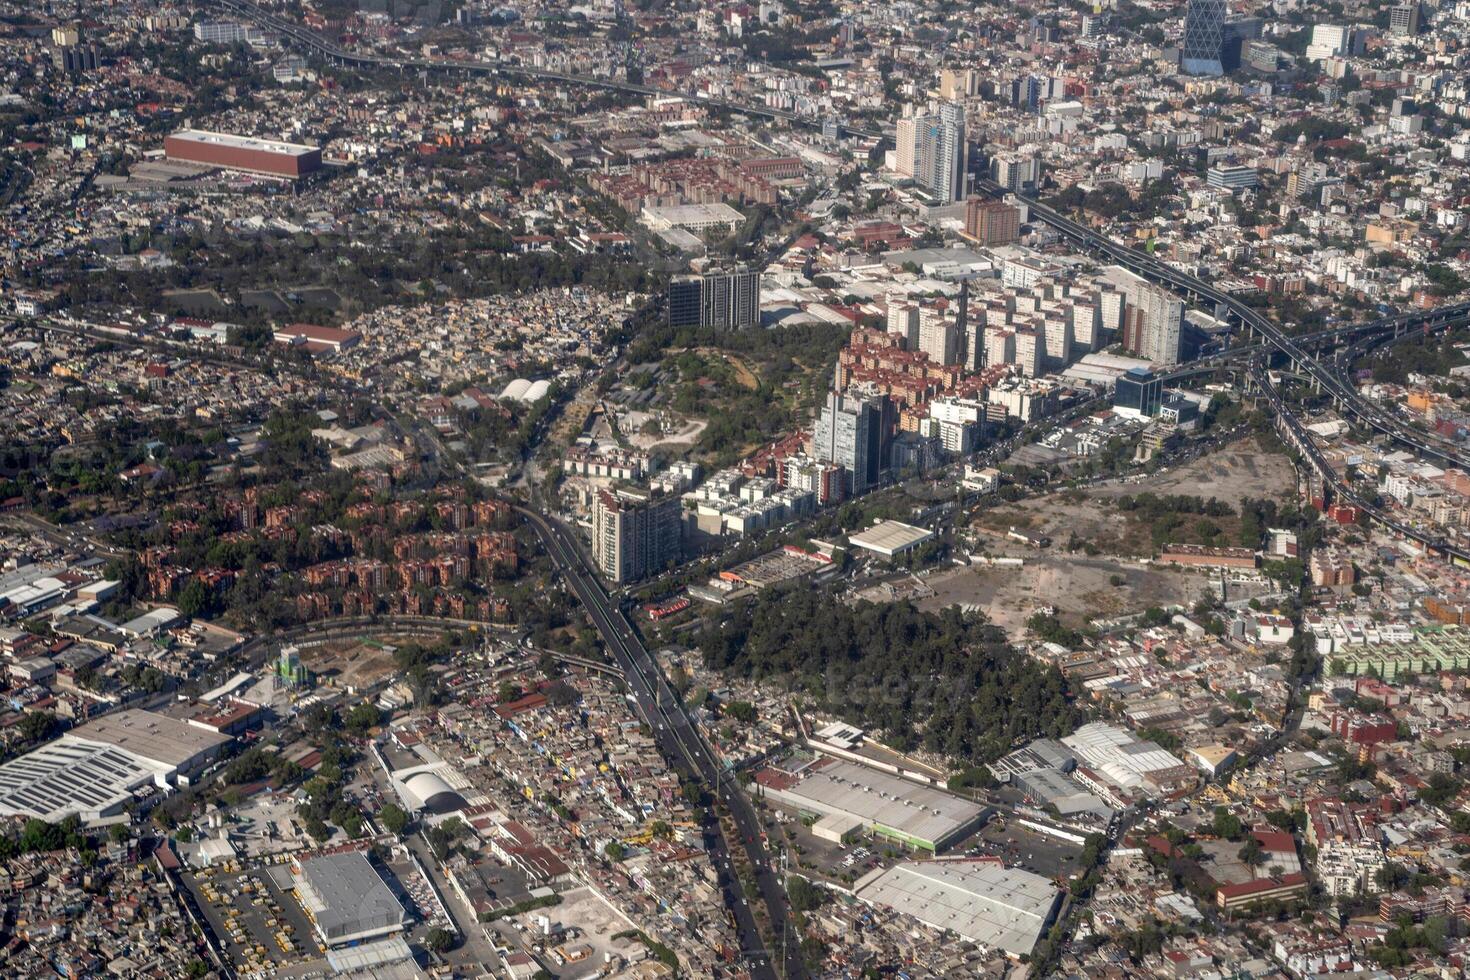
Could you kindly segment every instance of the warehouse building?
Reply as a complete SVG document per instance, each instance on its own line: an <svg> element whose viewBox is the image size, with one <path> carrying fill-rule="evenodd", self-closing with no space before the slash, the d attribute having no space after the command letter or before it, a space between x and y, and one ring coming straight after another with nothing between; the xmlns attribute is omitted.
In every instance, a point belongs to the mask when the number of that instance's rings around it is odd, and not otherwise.
<svg viewBox="0 0 1470 980"><path fill-rule="evenodd" d="M1129 731L1104 722L1091 722L1061 740L1076 756L1081 764L1113 786L1123 790L1154 795L1162 795L1194 784L1197 778L1195 770L1155 743L1139 739Z"/></svg>
<svg viewBox="0 0 1470 980"><path fill-rule="evenodd" d="M403 907L366 855L358 849L294 859L292 866L296 893L323 943L329 947L338 947L404 931L409 921Z"/></svg>
<svg viewBox="0 0 1470 980"><path fill-rule="evenodd" d="M120 814L129 801L189 783L191 777L217 758L232 739L222 734L191 726L185 721L142 710L130 709L108 714L75 729L56 740L0 766L0 816L37 817L54 823L74 814L86 822L97 822Z"/></svg>
<svg viewBox="0 0 1470 980"><path fill-rule="evenodd" d="M164 145L165 157L171 161L216 167L239 172L296 179L320 169L322 164L320 147L207 131L186 129L166 137Z"/></svg>
<svg viewBox="0 0 1470 980"><path fill-rule="evenodd" d="M1013 957L1028 956L1055 918L1062 894L1051 880L1035 874L1006 867L990 858L977 861L943 861L900 864L876 874L858 885L857 897L872 904L881 905L914 918L932 928L951 932L963 939L1000 950Z"/></svg>
<svg viewBox="0 0 1470 980"><path fill-rule="evenodd" d="M910 551L934 536L932 531L891 520L885 520L849 536L849 545L886 558L892 558Z"/></svg>
<svg viewBox="0 0 1470 980"><path fill-rule="evenodd" d="M852 837L852 821L878 837L933 853L941 852L979 828L988 816L988 809L970 801L859 764L826 758L816 759L795 755L755 773L756 793L819 819L838 818L824 823L824 831L843 839Z"/></svg>

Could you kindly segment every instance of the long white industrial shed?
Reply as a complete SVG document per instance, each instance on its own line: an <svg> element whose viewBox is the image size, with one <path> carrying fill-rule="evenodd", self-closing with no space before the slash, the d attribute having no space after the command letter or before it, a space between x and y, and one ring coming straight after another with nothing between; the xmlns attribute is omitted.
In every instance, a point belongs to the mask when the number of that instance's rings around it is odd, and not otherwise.
<svg viewBox="0 0 1470 980"><path fill-rule="evenodd" d="M1054 883L1044 877L988 861L937 861L900 864L876 874L868 883L859 883L856 895L861 899L913 917L933 929L948 930L967 940L1000 949L1015 957L1029 955L1056 915L1062 895Z"/></svg>
<svg viewBox="0 0 1470 980"><path fill-rule="evenodd" d="M232 738L151 712L129 709L102 716L37 749L0 766L0 816L25 816L57 822L75 813L85 822L99 821L119 813L134 796L153 787L169 789L215 758Z"/></svg>

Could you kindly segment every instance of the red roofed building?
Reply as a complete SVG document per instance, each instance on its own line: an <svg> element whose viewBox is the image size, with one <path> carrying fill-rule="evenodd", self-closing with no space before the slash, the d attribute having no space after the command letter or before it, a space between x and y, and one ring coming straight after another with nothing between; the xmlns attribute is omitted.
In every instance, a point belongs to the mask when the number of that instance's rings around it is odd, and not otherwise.
<svg viewBox="0 0 1470 980"><path fill-rule="evenodd" d="M1274 878L1265 878L1238 884L1217 887L1216 900L1219 908L1226 912L1247 908L1266 901L1290 901L1307 897L1307 879L1301 872Z"/></svg>

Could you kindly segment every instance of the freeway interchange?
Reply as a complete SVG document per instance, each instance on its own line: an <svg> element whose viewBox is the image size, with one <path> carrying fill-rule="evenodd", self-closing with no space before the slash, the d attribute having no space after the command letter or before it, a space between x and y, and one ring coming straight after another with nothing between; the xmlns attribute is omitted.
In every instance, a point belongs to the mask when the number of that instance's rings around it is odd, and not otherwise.
<svg viewBox="0 0 1470 980"><path fill-rule="evenodd" d="M1470 324L1470 303L1460 303L1425 311L1411 312L1291 338L1261 312L1228 293L1140 251L1083 226L1032 198L1022 198L1034 217L1054 228L1075 246L1102 255L1147 280L1195 301L1209 300L1247 329L1251 341L1165 376L1165 382L1243 361L1249 387L1264 396L1283 436L1297 450L1335 500L1356 505L1373 520L1396 534L1416 541L1454 561L1470 564L1470 550L1398 520L1342 482L1305 430L1294 409L1271 379L1266 366L1271 355L1285 356L1296 375L1330 397L1343 414L1435 461L1470 470L1470 457L1458 447L1409 426L1365 400L1347 376L1356 356L1375 346ZM988 180L981 187L994 196L1004 196L1008 190ZM1327 360L1310 351L1335 350Z"/></svg>

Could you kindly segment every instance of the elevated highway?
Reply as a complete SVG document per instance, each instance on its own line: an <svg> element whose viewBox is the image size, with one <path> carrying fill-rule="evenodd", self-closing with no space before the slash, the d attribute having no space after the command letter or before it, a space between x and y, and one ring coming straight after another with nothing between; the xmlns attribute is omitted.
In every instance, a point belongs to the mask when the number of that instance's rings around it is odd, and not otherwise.
<svg viewBox="0 0 1470 980"><path fill-rule="evenodd" d="M1149 281L1198 303L1207 302L1245 328L1248 339L1261 343L1263 352L1281 355L1289 362L1291 371L1308 378L1316 389L1330 396L1339 409L1371 429L1385 435L1436 462L1470 470L1470 454L1404 424L1362 399L1350 381L1310 351L1373 335L1400 337L1415 331L1437 331L1470 322L1470 303L1454 304L1432 310L1405 313L1360 324L1344 326L1314 335L1311 345L1303 344L1308 338L1289 337L1263 313L1233 295L1176 268L1143 251L1115 241L1032 198L1022 197L1034 218L1048 224L1080 250L1098 254ZM979 182L982 189L997 197L1010 191L989 180Z"/></svg>

